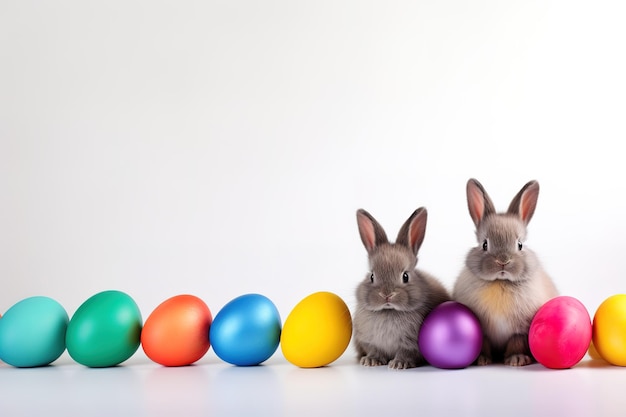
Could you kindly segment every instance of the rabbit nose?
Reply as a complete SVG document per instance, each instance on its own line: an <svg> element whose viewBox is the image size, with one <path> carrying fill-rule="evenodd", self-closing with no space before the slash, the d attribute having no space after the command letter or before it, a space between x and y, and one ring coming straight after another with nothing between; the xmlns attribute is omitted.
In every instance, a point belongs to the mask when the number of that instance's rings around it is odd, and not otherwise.
<svg viewBox="0 0 626 417"><path fill-rule="evenodd" d="M511 261L511 259L509 258L505 259L496 259L495 263L496 262L499 266L504 266L508 265Z"/></svg>
<svg viewBox="0 0 626 417"><path fill-rule="evenodd" d="M382 292L380 292L379 295L381 298L385 299L386 302L390 302L392 298L396 296L397 294L396 292L392 292L387 295Z"/></svg>

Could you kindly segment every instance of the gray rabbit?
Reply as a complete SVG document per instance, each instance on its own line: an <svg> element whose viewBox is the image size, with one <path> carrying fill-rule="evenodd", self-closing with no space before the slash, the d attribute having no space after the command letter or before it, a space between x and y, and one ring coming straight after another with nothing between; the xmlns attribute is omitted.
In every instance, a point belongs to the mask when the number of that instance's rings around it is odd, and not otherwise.
<svg viewBox="0 0 626 417"><path fill-rule="evenodd" d="M528 182L513 199L506 213L498 213L483 186L476 179L470 179L467 184L467 201L470 215L476 227L477 246L471 249L467 255L465 265L457 279L453 289L453 299L471 308L480 320L484 335L482 351L477 361L477 365L485 365L497 360L512 366L525 366L534 361L528 345L528 334L531 321L538 309L550 299L558 295L554 283L542 267L536 255L525 246L527 226L535 211L539 192L539 184L535 181Z"/></svg>
<svg viewBox="0 0 626 417"><path fill-rule="evenodd" d="M370 270L356 289L357 306L354 316L354 341L361 365L368 366L388 365L391 369L402 369L415 367L425 362L418 348L418 331L425 317L434 307L450 299L449 293L439 281L424 272L416 269L418 251L423 241L426 229L427 213L426 208L418 208L401 227L395 243L390 243L384 230L370 214L362 209L357 211L357 222L361 239L368 253Z"/></svg>

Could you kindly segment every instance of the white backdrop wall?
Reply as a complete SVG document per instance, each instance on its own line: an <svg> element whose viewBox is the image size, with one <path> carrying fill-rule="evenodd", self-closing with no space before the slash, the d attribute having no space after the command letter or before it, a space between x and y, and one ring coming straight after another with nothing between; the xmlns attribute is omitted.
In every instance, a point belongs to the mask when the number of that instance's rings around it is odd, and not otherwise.
<svg viewBox="0 0 626 417"><path fill-rule="evenodd" d="M86 298L107 288L125 291L136 300L145 318L164 299L186 292L202 297L215 314L231 298L254 291L272 298L284 319L294 305L307 294L322 290L336 292L353 308L355 286L367 271L366 255L358 236L354 211L362 206L371 212L393 237L408 215L420 205L429 208L429 224L418 264L451 287L469 248L475 244L473 226L466 207L465 182L474 176L483 183L501 210L528 179L538 179L542 188L527 244L537 252L562 293L580 298L592 314L603 299L625 290L624 236L626 221L624 150L626 97L626 5L619 1L283 1L10 1L0 4L0 313L27 296L47 295L60 301L71 315Z"/></svg>

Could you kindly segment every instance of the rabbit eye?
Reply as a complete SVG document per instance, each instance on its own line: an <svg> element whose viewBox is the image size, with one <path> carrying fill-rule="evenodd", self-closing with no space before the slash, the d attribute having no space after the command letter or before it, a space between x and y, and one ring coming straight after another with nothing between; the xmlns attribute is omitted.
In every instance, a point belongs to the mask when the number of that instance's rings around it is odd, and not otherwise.
<svg viewBox="0 0 626 417"><path fill-rule="evenodd" d="M483 242L482 247L483 251L487 251L488 249L488 242L486 238Z"/></svg>
<svg viewBox="0 0 626 417"><path fill-rule="evenodd" d="M404 283L408 283L409 279L409 275L408 272L404 272L402 278L402 282Z"/></svg>
<svg viewBox="0 0 626 417"><path fill-rule="evenodd" d="M372 284L374 281L374 274L372 273L370 277L370 280Z"/></svg>
<svg viewBox="0 0 626 417"><path fill-rule="evenodd" d="M518 246L518 250L520 250L520 252L523 248L523 245L521 241L518 241L517 246Z"/></svg>

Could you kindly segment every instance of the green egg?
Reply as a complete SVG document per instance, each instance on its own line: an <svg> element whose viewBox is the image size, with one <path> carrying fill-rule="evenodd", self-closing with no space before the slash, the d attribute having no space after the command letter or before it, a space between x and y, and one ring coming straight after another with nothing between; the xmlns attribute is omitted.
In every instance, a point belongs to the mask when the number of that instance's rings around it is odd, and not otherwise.
<svg viewBox="0 0 626 417"><path fill-rule="evenodd" d="M140 311L134 300L123 292L111 290L98 293L86 300L75 312L68 325L66 335L66 344L69 355L77 362L88 367L109 367L117 365L130 358L136 351L140 345L140 338L142 326L142 319Z"/></svg>

